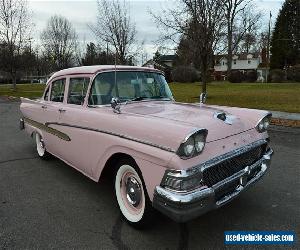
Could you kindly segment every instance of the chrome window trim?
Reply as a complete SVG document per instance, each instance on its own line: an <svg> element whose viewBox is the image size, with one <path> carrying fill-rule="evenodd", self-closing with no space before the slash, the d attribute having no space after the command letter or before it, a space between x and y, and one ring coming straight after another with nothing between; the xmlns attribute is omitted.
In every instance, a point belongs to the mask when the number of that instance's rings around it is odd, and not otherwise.
<svg viewBox="0 0 300 250"><path fill-rule="evenodd" d="M96 108L101 107L110 106L110 104L103 104L93 105L89 104L89 98L91 94L92 89L94 82L94 81L98 75L104 73L119 72L131 72L131 70L129 69L119 69L117 68L116 70L112 69L107 69L96 72L90 79L90 84L88 89L87 90L86 101L87 99L86 106L89 108ZM156 73L161 75L164 77L165 77L164 72L160 71L156 69L146 68L145 70L132 70L135 72L141 72ZM172 95L170 101L175 101L172 91L171 92ZM169 88L170 88L168 83L166 82ZM152 99L151 101L153 101Z"/></svg>

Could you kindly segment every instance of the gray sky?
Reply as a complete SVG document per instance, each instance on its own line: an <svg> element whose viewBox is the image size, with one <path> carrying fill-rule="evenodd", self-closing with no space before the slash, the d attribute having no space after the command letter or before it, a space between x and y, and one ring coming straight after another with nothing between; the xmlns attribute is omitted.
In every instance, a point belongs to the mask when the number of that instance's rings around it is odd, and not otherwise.
<svg viewBox="0 0 300 250"><path fill-rule="evenodd" d="M35 31L33 35L36 40L38 40L41 32L45 27L49 17L55 14L63 15L71 21L75 28L79 36L79 39L86 42L95 41L95 38L87 25L89 23L95 23L97 12L97 4L96 0L57 0L53 1L45 0L29 0L29 7L33 13L32 20L35 25ZM130 9L131 17L136 24L138 34L138 38L140 41L144 41L145 49L148 54L149 58L152 57L157 48L154 41L158 39L159 35L159 32L148 11L158 12L163 8L171 5L173 1L163 0L130 0ZM265 15L265 22L267 28L267 17L269 16L269 12L272 11L273 23L284 0L253 0L257 6Z"/></svg>

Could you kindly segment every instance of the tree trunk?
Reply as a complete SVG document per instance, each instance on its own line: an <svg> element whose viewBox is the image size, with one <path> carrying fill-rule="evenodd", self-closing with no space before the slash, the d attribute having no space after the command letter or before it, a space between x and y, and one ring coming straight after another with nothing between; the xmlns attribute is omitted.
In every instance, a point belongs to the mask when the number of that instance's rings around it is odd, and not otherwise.
<svg viewBox="0 0 300 250"><path fill-rule="evenodd" d="M232 54L233 56L232 49L232 42L233 36L232 31L230 27L228 27L228 41L227 58L227 75L229 74L232 68Z"/></svg>
<svg viewBox="0 0 300 250"><path fill-rule="evenodd" d="M16 73L12 73L12 78L11 76L12 81L13 91L16 91L17 89L16 82L17 84L16 77Z"/></svg>
<svg viewBox="0 0 300 250"><path fill-rule="evenodd" d="M207 88L206 84L207 86L207 79L206 75L207 73L205 69L201 71L203 72L201 73L202 77L202 93L206 95L207 90L206 86Z"/></svg>
<svg viewBox="0 0 300 250"><path fill-rule="evenodd" d="M207 82L205 78L204 77L202 80L202 94L203 92L206 96L207 88L206 89Z"/></svg>

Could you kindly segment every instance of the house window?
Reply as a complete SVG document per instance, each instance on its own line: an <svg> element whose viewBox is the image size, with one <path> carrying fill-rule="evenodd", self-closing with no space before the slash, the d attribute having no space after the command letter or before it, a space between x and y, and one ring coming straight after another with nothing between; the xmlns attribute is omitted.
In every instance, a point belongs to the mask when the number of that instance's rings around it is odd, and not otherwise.
<svg viewBox="0 0 300 250"><path fill-rule="evenodd" d="M248 64L251 64L251 60L248 60Z"/></svg>
<svg viewBox="0 0 300 250"><path fill-rule="evenodd" d="M225 62L223 60L222 65L225 65Z"/></svg>
<svg viewBox="0 0 300 250"><path fill-rule="evenodd" d="M236 64L236 59L234 59L233 63Z"/></svg>

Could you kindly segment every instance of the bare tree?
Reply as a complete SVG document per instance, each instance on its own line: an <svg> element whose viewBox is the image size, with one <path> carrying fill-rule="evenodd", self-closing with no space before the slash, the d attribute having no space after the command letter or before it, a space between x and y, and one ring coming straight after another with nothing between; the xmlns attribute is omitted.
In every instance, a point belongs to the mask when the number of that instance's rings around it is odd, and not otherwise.
<svg viewBox="0 0 300 250"><path fill-rule="evenodd" d="M127 64L128 58L134 54L134 47L136 44L136 29L135 25L131 20L128 5L124 0L121 4L119 0L98 0L98 8L97 23L94 25L89 25L92 31L100 41L98 42L106 46L106 44L114 49L120 64Z"/></svg>
<svg viewBox="0 0 300 250"><path fill-rule="evenodd" d="M266 30L262 31L261 31L259 35L258 41L258 45L259 51L262 51L263 49L267 49L269 41L268 32L269 31L264 31Z"/></svg>
<svg viewBox="0 0 300 250"><path fill-rule="evenodd" d="M31 47L31 38L30 36L32 25L30 21L28 8L27 1L23 0L1 0L0 5L0 36L1 48L4 53L1 57L3 62L1 66L4 71L8 72L11 78L14 90L16 90L16 82L17 74L20 69L23 65L21 63L20 57L26 48Z"/></svg>
<svg viewBox="0 0 300 250"><path fill-rule="evenodd" d="M76 32L72 25L66 18L62 16L54 15L49 20L46 27L43 31L41 35L42 45L44 49L44 54L53 65L53 70L57 70L65 68L72 66L75 62L78 42L78 37Z"/></svg>
<svg viewBox="0 0 300 250"><path fill-rule="evenodd" d="M177 43L183 39L186 40L193 55L198 58L201 75L202 85L202 92L206 95L206 84L208 80L209 71L212 66L214 51L217 49L224 25L223 20L223 11L221 5L221 1L217 0L181 0L181 6L173 9L165 10L162 15L156 15L155 13L151 13L152 15L163 32L162 39L171 41Z"/></svg>
<svg viewBox="0 0 300 250"><path fill-rule="evenodd" d="M232 59L233 53L237 48L237 47L241 41L247 33L251 33L251 30L254 28L261 16L261 13L255 11L253 5L251 5L251 0L221 0L223 4L222 5L225 15L227 31L227 68L229 73L232 67Z"/></svg>

